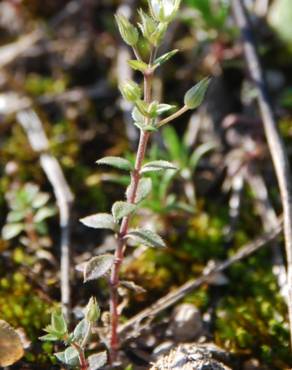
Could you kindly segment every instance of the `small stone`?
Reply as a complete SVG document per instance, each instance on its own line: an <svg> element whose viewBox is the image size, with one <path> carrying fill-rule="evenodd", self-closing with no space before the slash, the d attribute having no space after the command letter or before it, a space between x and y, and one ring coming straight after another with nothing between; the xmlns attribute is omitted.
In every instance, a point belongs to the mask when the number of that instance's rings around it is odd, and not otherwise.
<svg viewBox="0 0 292 370"><path fill-rule="evenodd" d="M177 306L173 311L172 317L172 321L169 327L169 331L173 336L176 341L181 342L185 342L190 341L196 339L203 334L203 323L201 315L199 310L192 304L184 303Z"/></svg>
<svg viewBox="0 0 292 370"><path fill-rule="evenodd" d="M230 368L221 362L213 358L213 352L209 350L206 345L199 345L195 344L186 344L180 345L174 348L167 354L159 358L157 362L153 364L153 365L149 370L213 370L231 370Z"/></svg>

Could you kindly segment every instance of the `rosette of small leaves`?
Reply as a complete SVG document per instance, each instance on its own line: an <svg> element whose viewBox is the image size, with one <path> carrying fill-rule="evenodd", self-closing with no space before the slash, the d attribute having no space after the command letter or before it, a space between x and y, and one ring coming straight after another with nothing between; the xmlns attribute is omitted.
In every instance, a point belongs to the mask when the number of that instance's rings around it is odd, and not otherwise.
<svg viewBox="0 0 292 370"><path fill-rule="evenodd" d="M53 312L51 316L51 323L44 330L48 333L45 335L39 338L44 341L63 342L66 347L64 351L56 352L55 355L59 361L68 366L73 367L78 367L84 370L95 370L103 368L107 361L107 356L106 352L97 353L86 357L85 352L87 344L90 338L93 326L100 317L100 310L95 298L92 297L89 301L84 312L84 318L77 324L72 332L69 332L67 324L63 314L57 311Z"/></svg>
<svg viewBox="0 0 292 370"><path fill-rule="evenodd" d="M18 189L10 191L7 195L7 198L9 209L5 225L2 230L2 235L3 239L8 240L15 238L24 232L28 237L33 233L38 236L46 234L47 230L46 220L56 214L56 210L54 206L48 204L50 198L49 193L41 192L38 186L32 183L28 183Z"/></svg>

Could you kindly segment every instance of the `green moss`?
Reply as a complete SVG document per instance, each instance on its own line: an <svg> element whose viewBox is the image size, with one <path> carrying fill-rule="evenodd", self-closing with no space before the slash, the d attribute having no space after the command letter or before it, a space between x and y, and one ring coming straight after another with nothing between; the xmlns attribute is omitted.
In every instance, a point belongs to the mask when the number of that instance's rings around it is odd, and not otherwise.
<svg viewBox="0 0 292 370"><path fill-rule="evenodd" d="M4 277L0 279L0 317L10 323L14 327L22 327L31 341L35 341L40 334L42 329L49 321L49 311L52 305L45 301L40 297L29 283L24 275L19 272L17 272L8 277Z"/></svg>
<svg viewBox="0 0 292 370"><path fill-rule="evenodd" d="M287 366L291 363L292 357L288 346L289 340L289 333L287 325L287 317L286 306L282 298L279 294L277 284L274 276L271 270L268 251L262 251L248 260L234 265L230 270L230 279L231 283L228 288L226 293L226 297L222 298L216 310L215 337L218 344L234 352L247 354L248 353L261 359L264 363L277 369L281 369Z"/></svg>
<svg viewBox="0 0 292 370"><path fill-rule="evenodd" d="M65 91L68 84L68 82L64 77L56 79L55 78L42 76L35 74L29 74L26 78L24 86L24 89L30 94L37 97L40 95L52 93L50 94L59 94Z"/></svg>

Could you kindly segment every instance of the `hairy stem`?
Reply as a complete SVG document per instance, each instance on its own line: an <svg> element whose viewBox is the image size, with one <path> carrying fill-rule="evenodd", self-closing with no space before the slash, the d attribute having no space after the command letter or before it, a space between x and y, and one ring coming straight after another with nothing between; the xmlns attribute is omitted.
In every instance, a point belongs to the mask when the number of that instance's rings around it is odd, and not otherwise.
<svg viewBox="0 0 292 370"><path fill-rule="evenodd" d="M123 218L118 235L118 245L115 252L115 259L110 278L110 304L111 324L110 331L111 329L110 348L110 359L111 363L115 362L117 358L117 353L119 346L118 330L119 316L118 308L119 300L118 294L119 280L119 275L124 256L126 245L124 241L124 237L128 231L130 216L128 216ZM145 154L150 133L141 131L140 134L139 144L135 162L135 167L131 174L131 181L127 197L127 202L134 205L140 178L140 172ZM151 90L153 74L154 73L146 71L144 75L144 100L148 105L151 101ZM150 120L147 117L146 120Z"/></svg>
<svg viewBox="0 0 292 370"><path fill-rule="evenodd" d="M74 342L73 341L72 345L78 352L78 356L80 364L80 370L88 370L88 365L85 357L84 350L78 343Z"/></svg>

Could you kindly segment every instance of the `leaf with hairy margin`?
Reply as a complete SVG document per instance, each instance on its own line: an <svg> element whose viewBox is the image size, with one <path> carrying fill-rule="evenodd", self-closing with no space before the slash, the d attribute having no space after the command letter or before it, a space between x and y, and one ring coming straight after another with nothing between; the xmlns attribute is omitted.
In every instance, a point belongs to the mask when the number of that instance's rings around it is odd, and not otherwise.
<svg viewBox="0 0 292 370"><path fill-rule="evenodd" d="M94 257L87 262L84 269L84 282L86 282L92 280L97 279L105 275L111 268L114 262L114 256L110 254L103 254L105 255L101 255Z"/></svg>
<svg viewBox="0 0 292 370"><path fill-rule="evenodd" d="M84 224L86 226L91 228L100 229L109 229L115 231L116 231L117 227L117 225L114 220L113 216L111 214L103 213L97 213L99 214L94 214L80 219L80 222Z"/></svg>
<svg viewBox="0 0 292 370"><path fill-rule="evenodd" d="M97 353L92 355L88 357L89 369L90 370L96 370L100 369L106 364L107 360L107 355L106 351L102 351L104 352Z"/></svg>
<svg viewBox="0 0 292 370"><path fill-rule="evenodd" d="M97 164L102 165L106 165L110 166L123 170L132 170L133 168L133 167L130 161L121 157L109 156L105 157L104 157L96 161Z"/></svg>
<svg viewBox="0 0 292 370"><path fill-rule="evenodd" d="M152 189L152 180L149 178L143 178L139 181L136 193L135 202L136 203L138 203L147 197L150 193ZM127 197L128 195L128 194L130 187L127 190Z"/></svg>
<svg viewBox="0 0 292 370"><path fill-rule="evenodd" d="M178 169L175 165L170 162L162 160L159 160L155 161L149 162L142 167L141 171L142 175L144 173L155 171L168 170L178 170Z"/></svg>
<svg viewBox="0 0 292 370"><path fill-rule="evenodd" d="M139 244L142 244L149 247L158 248L162 248L166 247L165 243L161 237L153 231L144 229L136 229L136 230L129 231L125 237L126 238L130 238L132 239Z"/></svg>
<svg viewBox="0 0 292 370"><path fill-rule="evenodd" d="M115 202L112 207L112 212L114 219L116 222L125 217L129 215L135 211L136 207L134 204L129 203L122 201L117 201L119 202Z"/></svg>

